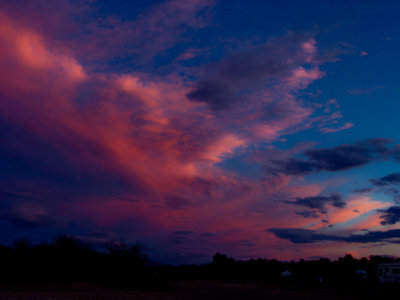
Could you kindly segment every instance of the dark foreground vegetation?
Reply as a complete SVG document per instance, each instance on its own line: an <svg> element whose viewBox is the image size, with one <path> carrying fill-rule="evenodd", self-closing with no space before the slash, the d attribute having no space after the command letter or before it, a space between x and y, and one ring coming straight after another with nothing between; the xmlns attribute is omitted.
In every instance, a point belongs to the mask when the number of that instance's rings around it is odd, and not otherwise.
<svg viewBox="0 0 400 300"><path fill-rule="evenodd" d="M136 245L131 246L118 242L110 242L106 244L105 251L97 251L88 245L73 237L60 235L55 238L53 242L34 245L25 240L17 241L13 247L0 246L0 299L32 299L27 296L35 293L41 299L109 299L113 295L120 299L210 299L260 299L266 297L270 299L319 299L323 297L327 299L365 299L400 298L400 287L396 284L378 284L376 265L387 262L394 262L392 258L373 256L368 258L356 259L349 254L337 260L321 259L309 261L302 260L295 262L282 262L272 259L253 259L246 261L237 261L222 254L216 253L211 264L170 266L152 263L142 252L142 248ZM283 277L282 274L292 274Z"/></svg>

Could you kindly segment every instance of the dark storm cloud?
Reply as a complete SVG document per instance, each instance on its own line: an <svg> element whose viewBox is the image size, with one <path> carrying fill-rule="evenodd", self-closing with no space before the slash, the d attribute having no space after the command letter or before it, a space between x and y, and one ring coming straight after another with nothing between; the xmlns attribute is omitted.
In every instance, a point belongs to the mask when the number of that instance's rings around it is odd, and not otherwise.
<svg viewBox="0 0 400 300"><path fill-rule="evenodd" d="M286 201L286 203L297 205L319 210L322 214L326 214L327 213L326 208L326 204L330 204L335 207L339 208L343 208L346 204L343 200L340 194L334 193L329 196L316 196L310 197L298 198L297 197L295 201ZM301 216L303 214L297 213Z"/></svg>
<svg viewBox="0 0 400 300"><path fill-rule="evenodd" d="M389 240L395 238L400 238L400 229L396 229L385 231L375 231L360 235L361 234L354 234L347 236L341 236L326 234L322 234L315 230L302 229L296 228L274 228L266 230L272 233L277 237L283 239L288 240L294 243L311 243L323 241L339 241L351 243L359 243L382 242L393 242Z"/></svg>
<svg viewBox="0 0 400 300"><path fill-rule="evenodd" d="M358 167L377 160L387 159L392 157L393 151L389 148L389 144L393 141L383 138L375 138L354 143L353 145L341 145L333 148L313 149L304 151L303 154L306 158L305 159L291 158L284 160L273 160L272 162L275 166L267 168L267 171L272 174L302 175L314 172L327 171L340 171Z"/></svg>
<svg viewBox="0 0 400 300"><path fill-rule="evenodd" d="M374 179L370 180L370 182L377 186L385 186L391 184L400 184L400 173L392 173L379 179Z"/></svg>
<svg viewBox="0 0 400 300"><path fill-rule="evenodd" d="M248 51L239 53L229 58L223 60L211 66L210 71L201 79L197 83L193 89L186 95L189 100L207 103L211 109L216 111L227 109L234 103L244 99L241 95L246 94L246 91L272 85L282 78L288 78L296 68L306 63L310 54L303 45L306 41L310 39L310 36L305 34L289 34L281 38L275 38L264 44L256 47Z"/></svg>
<svg viewBox="0 0 400 300"><path fill-rule="evenodd" d="M380 218L384 220L380 222L383 225L391 225L400 222L400 207L398 206L393 206L385 210L379 210L380 213L383 213Z"/></svg>

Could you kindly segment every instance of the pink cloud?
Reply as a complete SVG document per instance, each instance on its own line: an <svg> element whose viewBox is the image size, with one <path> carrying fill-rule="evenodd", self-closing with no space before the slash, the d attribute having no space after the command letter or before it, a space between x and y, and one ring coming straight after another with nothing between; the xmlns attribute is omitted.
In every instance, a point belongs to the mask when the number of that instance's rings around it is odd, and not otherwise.
<svg viewBox="0 0 400 300"><path fill-rule="evenodd" d="M219 163L259 144L279 140L282 134L292 133L304 129L314 110L296 97L298 92L323 76L315 59L317 48L316 40L292 35L272 40L267 48L275 54L274 43L284 52L282 58L285 62L283 70L264 70L263 75L277 82L266 88L260 87L247 101L239 102L229 111L214 112L205 103L188 100L187 95L191 88L185 79L169 77L158 79L136 71L125 74L92 71L91 63L109 53L115 54L128 36L133 40L150 41L141 51L145 52L153 46L157 51L166 49L182 37L181 23L197 29L205 26L207 19L203 13L214 1L172 1L154 7L140 16L132 24L110 19L106 29L101 30L96 23L87 25L93 36L80 47L81 39L60 41L38 21L37 28L30 28L20 20L3 15L0 19L0 64L5 75L0 78L0 88L3 96L0 100L0 118L12 127L18 128L41 148L31 153L32 144L23 145L23 141L12 141L5 146L32 161L33 169L43 169L43 174L55 174L64 178L60 184L41 182L46 193L46 207L21 206L19 212L31 220L48 214L68 221L88 223L96 227L134 227L144 237L159 239L177 230L214 233L222 238L207 243L209 247L228 249L236 245L238 253L247 247L243 241L251 241L255 246L254 255L262 254L268 243L279 246L284 242L270 236L268 242L260 237L269 226L311 226L309 221L291 212L276 196L285 192L292 196L303 197L317 195L324 189L322 185L293 186L291 176L277 176L273 178L248 178L222 168ZM330 222L344 222L354 217L350 211L332 213ZM249 72L249 78L236 77L238 85L244 83L245 91L256 69ZM104 44L112 44L111 49L107 47L89 59L90 51ZM27 185L36 183L33 178L25 178ZM296 52L292 53L289 46L295 46ZM304 64L313 64L307 69Z"/></svg>
<svg viewBox="0 0 400 300"><path fill-rule="evenodd" d="M370 213L379 209L385 208L390 206L390 203L375 200L367 196L363 195L358 195L347 200L346 208L342 209L332 209L328 214L330 223L337 224L349 222L353 221L357 222L357 219L361 216Z"/></svg>
<svg viewBox="0 0 400 300"><path fill-rule="evenodd" d="M330 127L321 128L320 131L323 133L332 133L337 132L348 129L352 128L354 125L353 123L347 122L346 123L339 127L334 128Z"/></svg>

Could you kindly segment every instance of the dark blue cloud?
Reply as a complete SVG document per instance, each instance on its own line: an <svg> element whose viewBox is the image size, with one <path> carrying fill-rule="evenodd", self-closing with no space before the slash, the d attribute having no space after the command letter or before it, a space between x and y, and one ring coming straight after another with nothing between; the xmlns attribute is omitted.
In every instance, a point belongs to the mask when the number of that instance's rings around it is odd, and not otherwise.
<svg viewBox="0 0 400 300"><path fill-rule="evenodd" d="M399 203L400 203L400 192L397 188L396 186L400 185L400 173L392 173L378 179L373 179L369 180L372 184L376 186L381 188L381 192L382 191L393 198L394 202Z"/></svg>
<svg viewBox="0 0 400 300"><path fill-rule="evenodd" d="M382 181L393 183L400 183L400 173L394 173L390 174L379 179Z"/></svg>
<svg viewBox="0 0 400 300"><path fill-rule="evenodd" d="M351 243L360 243L383 242L397 242L395 241L391 241L391 239L400 238L400 229L396 229L385 231L377 231L369 232L365 234L354 234L347 236L342 236L326 234L319 233L317 230L302 229L296 228L274 228L266 230L273 233L277 237L283 239L288 240L294 243L311 243L325 241L339 241Z"/></svg>
<svg viewBox="0 0 400 300"><path fill-rule="evenodd" d="M379 179L371 179L370 182L377 186L385 186L391 184L400 184L400 173L392 173Z"/></svg>
<svg viewBox="0 0 400 300"><path fill-rule="evenodd" d="M400 207L398 206L393 206L385 210L379 210L380 213L383 213L380 218L384 220L380 222L383 225L391 225L400 222Z"/></svg>
<svg viewBox="0 0 400 300"><path fill-rule="evenodd" d="M293 211L298 215L303 216L305 218L312 218L316 219L320 217L321 216L316 213L317 212L305 210L303 211Z"/></svg>
<svg viewBox="0 0 400 300"><path fill-rule="evenodd" d="M343 208L346 204L342 198L340 194L334 193L329 196L316 196L310 197L298 198L297 197L295 201L286 201L286 203L302 206L317 210L323 214L327 214L326 208L326 204L330 204L335 207L339 208ZM304 217L304 211L302 214L298 213L299 215L303 215ZM308 217L311 216L310 214Z"/></svg>
<svg viewBox="0 0 400 300"><path fill-rule="evenodd" d="M267 172L273 175L276 175L282 173L288 175L294 175L307 174L315 171L316 170L314 162L308 161L303 159L293 158L289 158L289 159L284 161L282 160L271 160L275 167L271 167L267 168Z"/></svg>
<svg viewBox="0 0 400 300"><path fill-rule="evenodd" d="M359 189L353 190L353 193L363 194L372 192L374 190L371 188L363 188Z"/></svg>
<svg viewBox="0 0 400 300"><path fill-rule="evenodd" d="M306 158L302 159L294 158L290 158L287 160L273 160L272 162L274 166L266 168L270 174L302 175L314 172L327 171L340 171L349 169L364 165L374 161L392 158L395 158L392 150L389 145L392 141L388 139L380 138L375 138L357 142L352 145L341 145L333 148L313 149L304 151L303 154Z"/></svg>

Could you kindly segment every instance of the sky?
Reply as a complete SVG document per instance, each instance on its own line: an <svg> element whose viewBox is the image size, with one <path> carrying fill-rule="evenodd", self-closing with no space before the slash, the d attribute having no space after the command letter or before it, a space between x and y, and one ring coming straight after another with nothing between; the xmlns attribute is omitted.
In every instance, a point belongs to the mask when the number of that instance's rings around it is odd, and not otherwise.
<svg viewBox="0 0 400 300"><path fill-rule="evenodd" d="M217 251L242 260L259 257L290 260L326 257L333 259L348 253L360 258L375 255L400 255L400 136L399 99L400 1L279 1L199 0L139 1L1 0L0 8L0 243L10 245L18 238L28 238L34 242L49 240L58 233L69 234L98 247L111 240L142 244L152 260L165 263L208 263Z"/></svg>

